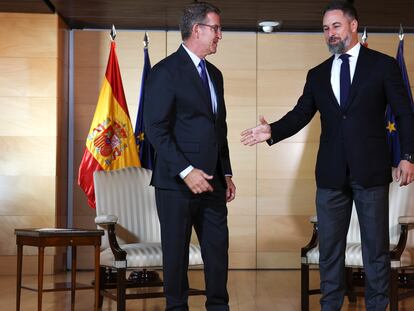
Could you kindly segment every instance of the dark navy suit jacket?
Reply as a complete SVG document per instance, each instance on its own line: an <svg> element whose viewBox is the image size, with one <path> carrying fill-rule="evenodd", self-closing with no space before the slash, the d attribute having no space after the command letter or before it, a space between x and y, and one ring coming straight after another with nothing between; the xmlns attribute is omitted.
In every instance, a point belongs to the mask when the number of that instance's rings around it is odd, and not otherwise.
<svg viewBox="0 0 414 311"><path fill-rule="evenodd" d="M210 99L192 59L181 45L177 51L161 61L152 68L146 84L144 107L144 119L146 133L156 152L153 174L151 184L162 189L189 190L178 174L190 165L212 175L217 171L217 164L220 163L220 178L224 179L225 174L232 175L227 138L226 111L223 92L223 78L221 72L211 63L207 62L207 69L215 89L217 100L217 113L213 114Z"/></svg>
<svg viewBox="0 0 414 311"><path fill-rule="evenodd" d="M304 127L313 117L318 110L320 114L321 126L320 144L317 158L316 173L317 187L339 189L344 185L347 177L347 166L353 179L359 184L365 187L384 185L391 181L391 163L390 154L387 144L384 116L387 104L390 104L395 115L401 144L401 153L414 153L414 116L398 65L393 58L362 46L361 47L347 103L342 110L336 99L331 86L331 71L333 56L308 72L307 78L303 93L295 107L281 119L271 124L272 136L271 145L294 134Z"/></svg>

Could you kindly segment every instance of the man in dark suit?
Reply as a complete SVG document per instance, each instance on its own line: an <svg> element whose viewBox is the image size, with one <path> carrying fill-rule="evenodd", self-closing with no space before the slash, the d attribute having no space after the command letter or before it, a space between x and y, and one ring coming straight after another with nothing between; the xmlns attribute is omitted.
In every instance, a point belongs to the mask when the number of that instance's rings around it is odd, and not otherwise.
<svg viewBox="0 0 414 311"><path fill-rule="evenodd" d="M260 116L260 124L256 127L242 132L242 143L251 146L264 141L272 145L296 133L306 125L319 110L321 123L321 135L316 167L316 180L317 186L316 201L319 235L321 289L322 293L321 304L322 310L340 310L345 292L344 279L344 267L346 238L349 225L352 207L354 200L360 224L364 266L366 275L365 298L367 310L385 310L388 303L388 283L390 266L388 220L388 195L389 183L392 179L390 157L387 145L384 119L386 106L390 104L397 118L403 158L397 170L396 179L400 181L400 185L407 185L414 180L414 117L397 63L393 58L359 45L357 31L358 25L356 9L348 2L336 1L329 4L324 12L323 21L324 37L333 56L308 72L303 94L294 108L278 121L269 125L264 118Z"/></svg>
<svg viewBox="0 0 414 311"><path fill-rule="evenodd" d="M167 302L166 310L188 310L188 283L187 274L190 236L193 225L198 237L203 255L206 289L206 308L211 311L228 310L227 276L228 264L228 235L226 202L232 201L235 196L235 187L231 179L232 173L227 138L226 111L223 94L223 78L221 72L213 65L205 60L206 56L216 52L218 42L222 38L219 9L210 4L199 2L189 5L184 9L180 25L183 42L177 51L154 66L149 77L145 94L144 113L147 135L155 150L155 162L151 184L155 186L157 206L160 221L163 255L164 288Z"/></svg>

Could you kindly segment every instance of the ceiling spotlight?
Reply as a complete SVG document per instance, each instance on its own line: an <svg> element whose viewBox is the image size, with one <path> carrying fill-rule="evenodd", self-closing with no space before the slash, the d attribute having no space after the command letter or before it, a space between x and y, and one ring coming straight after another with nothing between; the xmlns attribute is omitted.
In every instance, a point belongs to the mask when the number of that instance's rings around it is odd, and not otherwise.
<svg viewBox="0 0 414 311"><path fill-rule="evenodd" d="M258 26L262 28L263 32L268 33L270 33L274 31L274 28L280 26L281 22L277 21L263 21L259 23Z"/></svg>

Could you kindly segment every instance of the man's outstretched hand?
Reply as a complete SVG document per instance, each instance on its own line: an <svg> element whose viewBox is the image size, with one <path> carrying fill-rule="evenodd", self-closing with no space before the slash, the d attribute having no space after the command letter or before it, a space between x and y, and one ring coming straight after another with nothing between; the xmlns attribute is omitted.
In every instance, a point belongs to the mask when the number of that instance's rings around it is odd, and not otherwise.
<svg viewBox="0 0 414 311"><path fill-rule="evenodd" d="M244 130L241 134L242 138L241 137L241 142L245 145L252 146L267 140L271 138L271 130L270 126L263 116L259 116L259 120L260 124L255 127L248 129Z"/></svg>

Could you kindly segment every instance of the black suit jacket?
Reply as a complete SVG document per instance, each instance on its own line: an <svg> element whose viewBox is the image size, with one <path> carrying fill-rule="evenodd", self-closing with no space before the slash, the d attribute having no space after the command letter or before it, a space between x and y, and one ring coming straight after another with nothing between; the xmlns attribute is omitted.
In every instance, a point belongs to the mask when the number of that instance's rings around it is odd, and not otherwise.
<svg viewBox="0 0 414 311"><path fill-rule="evenodd" d="M178 174L190 165L202 170L208 174L213 175L216 171L218 162L220 166L220 176L224 181L224 174L232 174L227 138L226 111L224 100L223 79L221 72L213 65L207 61L207 69L215 89L217 100L217 114L213 114L209 97L197 70L189 55L181 45L178 50L154 66L151 71L146 84L144 107L144 119L146 134L154 148L156 152L153 174L151 184L159 188L181 190L188 189Z"/></svg>
<svg viewBox="0 0 414 311"><path fill-rule="evenodd" d="M280 120L271 124L272 136L270 143L275 143L296 133L310 121L318 110L320 114L321 126L320 144L317 158L316 171L317 187L338 189L342 187L346 180L347 166L353 179L359 184L366 187L388 184L392 179L390 154L387 144L384 116L387 104L390 104L396 117L402 152L407 153L414 153L414 117L408 96L404 86L400 71L395 59L373 50L361 46L347 104L345 109L341 109L334 95L330 81L333 56L308 72L307 78L303 93L294 109L288 113Z"/></svg>

